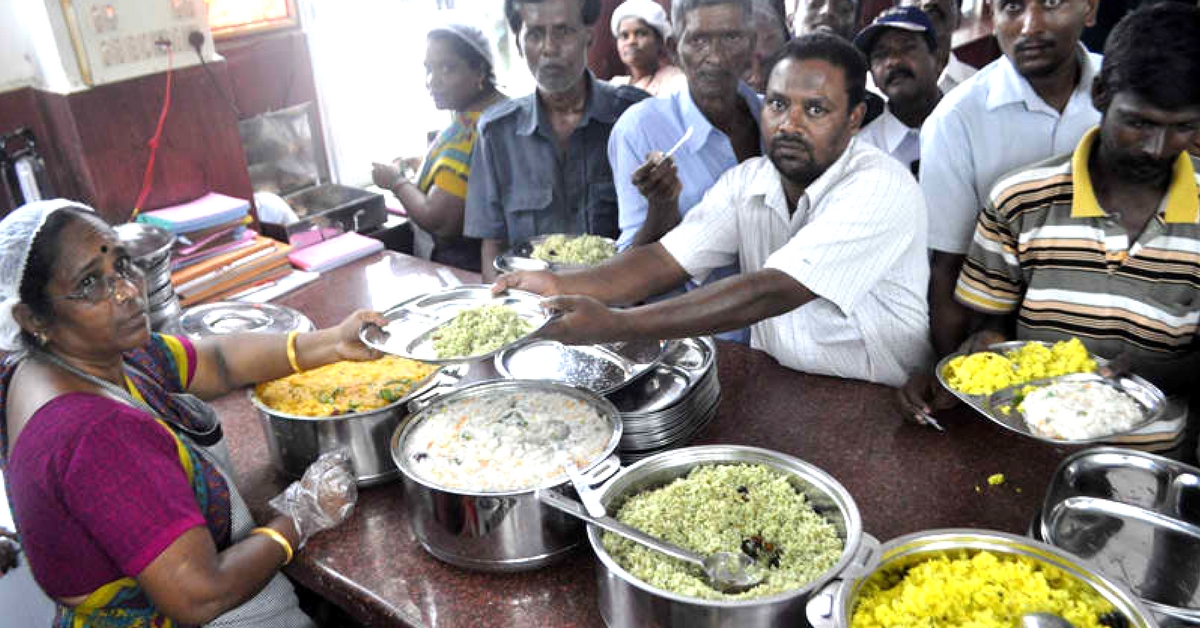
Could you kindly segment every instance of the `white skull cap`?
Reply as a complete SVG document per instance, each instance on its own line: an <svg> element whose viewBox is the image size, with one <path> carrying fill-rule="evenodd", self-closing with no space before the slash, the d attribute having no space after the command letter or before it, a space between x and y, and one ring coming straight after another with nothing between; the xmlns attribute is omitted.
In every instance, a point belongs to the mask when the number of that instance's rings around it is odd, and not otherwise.
<svg viewBox="0 0 1200 628"><path fill-rule="evenodd" d="M91 212L93 208L65 199L53 199L26 204L11 212L0 221L0 300L0 351L17 351L25 348L21 338L21 330L13 315L13 309L20 301L20 289L30 252L37 235L49 216L60 209L73 208Z"/></svg>

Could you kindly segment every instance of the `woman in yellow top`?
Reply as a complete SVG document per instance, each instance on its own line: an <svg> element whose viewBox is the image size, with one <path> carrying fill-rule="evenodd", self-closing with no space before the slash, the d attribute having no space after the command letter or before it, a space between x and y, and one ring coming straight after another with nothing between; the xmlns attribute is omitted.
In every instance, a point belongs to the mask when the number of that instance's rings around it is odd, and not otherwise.
<svg viewBox="0 0 1200 628"><path fill-rule="evenodd" d="M453 111L453 122L434 139L415 182L404 175L396 165L374 164L373 176L375 184L393 191L416 226L434 236L434 246L429 258L434 261L478 272L480 268L480 242L462 236L463 217L471 157L477 135L476 125L483 110L507 98L496 89L493 57L488 40L477 28L460 24L449 24L434 28L428 34L425 62L427 87L438 109Z"/></svg>

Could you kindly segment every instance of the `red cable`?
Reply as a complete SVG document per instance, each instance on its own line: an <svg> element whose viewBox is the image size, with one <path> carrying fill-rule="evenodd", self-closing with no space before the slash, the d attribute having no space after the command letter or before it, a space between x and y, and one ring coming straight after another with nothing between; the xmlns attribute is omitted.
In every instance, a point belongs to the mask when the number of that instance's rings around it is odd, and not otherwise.
<svg viewBox="0 0 1200 628"><path fill-rule="evenodd" d="M166 84L164 100L154 136L148 142L150 152L143 178L142 186L130 218L131 221L137 217L152 188L153 178L153 169L166 118L171 105L172 83L173 49L169 44L167 48L168 56L168 65L166 75Z"/></svg>

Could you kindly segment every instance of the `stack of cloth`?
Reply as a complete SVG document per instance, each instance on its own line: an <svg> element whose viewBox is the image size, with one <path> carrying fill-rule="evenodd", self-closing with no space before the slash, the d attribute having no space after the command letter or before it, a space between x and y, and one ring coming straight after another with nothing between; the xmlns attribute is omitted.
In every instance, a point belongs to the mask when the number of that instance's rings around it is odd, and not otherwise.
<svg viewBox="0 0 1200 628"><path fill-rule="evenodd" d="M290 274L293 270L287 258L292 246L259 235L248 227L252 222L248 201L216 193L210 193L192 202L142 213L137 220L160 227L175 235L176 241L171 254L171 282L184 307L208 301L222 300L274 282Z"/></svg>

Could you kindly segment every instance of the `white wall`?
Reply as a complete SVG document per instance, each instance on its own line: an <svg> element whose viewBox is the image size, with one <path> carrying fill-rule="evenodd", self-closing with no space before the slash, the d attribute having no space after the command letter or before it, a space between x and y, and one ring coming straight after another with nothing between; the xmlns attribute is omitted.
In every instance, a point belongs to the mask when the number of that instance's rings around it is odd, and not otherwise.
<svg viewBox="0 0 1200 628"><path fill-rule="evenodd" d="M32 85L37 77L34 48L29 33L23 26L19 14L31 4L35 9L42 5L38 0L2 0L0 4L0 92L8 91Z"/></svg>

